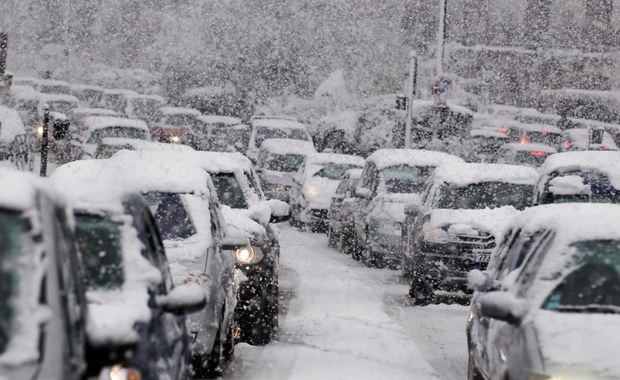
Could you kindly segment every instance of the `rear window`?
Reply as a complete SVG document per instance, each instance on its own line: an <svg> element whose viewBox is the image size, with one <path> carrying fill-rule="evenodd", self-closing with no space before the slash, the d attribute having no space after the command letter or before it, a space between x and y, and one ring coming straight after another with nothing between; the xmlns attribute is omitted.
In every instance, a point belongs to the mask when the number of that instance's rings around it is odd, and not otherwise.
<svg viewBox="0 0 620 380"><path fill-rule="evenodd" d="M549 154L545 152L541 151L518 151L515 158L515 163L530 166L537 167L541 166L544 161L545 161Z"/></svg>
<svg viewBox="0 0 620 380"><path fill-rule="evenodd" d="M122 245L122 224L114 221L107 217L84 214L76 214L76 236L79 247L82 254L85 278L87 288L92 290L99 289L117 289L121 287L125 279L123 266Z"/></svg>

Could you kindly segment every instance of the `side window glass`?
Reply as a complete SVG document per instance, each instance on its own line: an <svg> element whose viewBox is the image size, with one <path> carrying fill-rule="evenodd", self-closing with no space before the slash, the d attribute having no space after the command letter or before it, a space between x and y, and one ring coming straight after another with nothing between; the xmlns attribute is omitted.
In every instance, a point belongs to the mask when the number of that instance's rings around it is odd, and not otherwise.
<svg viewBox="0 0 620 380"><path fill-rule="evenodd" d="M533 245L533 250L531 254L527 256L522 269L517 279L518 285L518 296L523 297L527 294L532 284L538 270L548 251L552 244L554 235L550 232L543 232L538 244Z"/></svg>
<svg viewBox="0 0 620 380"><path fill-rule="evenodd" d="M360 187L369 188L370 186L369 178L370 170L370 163L367 163L363 170L361 177L360 183Z"/></svg>
<svg viewBox="0 0 620 380"><path fill-rule="evenodd" d="M144 210L141 217L147 243L148 249L152 254L155 261L155 265L159 268L162 273L163 281L158 285L156 290L157 294L166 294L171 289L173 284L166 257L161 238L156 227L155 222L151 214Z"/></svg>
<svg viewBox="0 0 620 380"><path fill-rule="evenodd" d="M349 187L349 183L350 183L349 179L345 177L345 178L342 179L336 191L336 194L345 194L347 191Z"/></svg>

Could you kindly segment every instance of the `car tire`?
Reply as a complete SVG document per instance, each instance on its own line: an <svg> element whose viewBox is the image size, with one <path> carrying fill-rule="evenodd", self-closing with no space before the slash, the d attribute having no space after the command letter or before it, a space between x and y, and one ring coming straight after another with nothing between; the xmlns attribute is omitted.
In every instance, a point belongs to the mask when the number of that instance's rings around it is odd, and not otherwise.
<svg viewBox="0 0 620 380"><path fill-rule="evenodd" d="M430 304L435 302L435 298L432 290L427 283L423 278L415 277L411 283L409 292L409 296L414 300L414 305L421 306L426 306Z"/></svg>
<svg viewBox="0 0 620 380"><path fill-rule="evenodd" d="M363 260L367 267L376 268L381 269L386 267L385 261L376 254L372 249L370 244L367 240L363 250Z"/></svg>
<svg viewBox="0 0 620 380"><path fill-rule="evenodd" d="M337 236L335 236L335 235L332 228L330 227L329 227L327 232L328 238L328 246L331 247L336 247L338 243Z"/></svg>
<svg viewBox="0 0 620 380"><path fill-rule="evenodd" d="M484 380L484 379L476 366L472 356L470 352L468 362L468 366L467 379L470 380Z"/></svg>
<svg viewBox="0 0 620 380"><path fill-rule="evenodd" d="M244 341L252 345L258 346L262 346L270 343L279 325L279 293L277 284L273 284L269 288L266 299L260 312L252 321L247 321L246 326L242 326L242 332L244 332Z"/></svg>
<svg viewBox="0 0 620 380"><path fill-rule="evenodd" d="M206 359L203 355L199 355L193 356L191 364L192 366L193 378L198 379L206 378L209 379L219 378L222 374L224 369L224 345L222 344L221 333L222 324L217 331L215 341L210 353Z"/></svg>

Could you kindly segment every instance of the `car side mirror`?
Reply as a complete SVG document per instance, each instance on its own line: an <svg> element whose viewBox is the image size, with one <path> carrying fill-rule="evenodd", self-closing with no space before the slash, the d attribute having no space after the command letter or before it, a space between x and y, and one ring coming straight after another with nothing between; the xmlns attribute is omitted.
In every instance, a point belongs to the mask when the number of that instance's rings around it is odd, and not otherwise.
<svg viewBox="0 0 620 380"><path fill-rule="evenodd" d="M372 199L372 193L370 189L362 187L358 188L356 188L355 193L356 196L360 198L367 199Z"/></svg>
<svg viewBox="0 0 620 380"><path fill-rule="evenodd" d="M467 284L470 289L474 291L485 292L493 291L501 289L498 283L492 279L490 273L487 271L481 271L477 269L469 271L467 278Z"/></svg>
<svg viewBox="0 0 620 380"><path fill-rule="evenodd" d="M185 283L187 284L176 285L166 296L158 296L156 299L157 304L161 310L179 315L189 314L202 310L206 305L206 295L202 287L196 283Z"/></svg>
<svg viewBox="0 0 620 380"><path fill-rule="evenodd" d="M423 213L422 206L418 203L411 203L406 205L405 204L404 210L405 214L411 216L416 216Z"/></svg>
<svg viewBox="0 0 620 380"><path fill-rule="evenodd" d="M289 220L290 218L290 209L289 205L285 202L275 199L266 201L270 208L271 212L270 223L277 223Z"/></svg>
<svg viewBox="0 0 620 380"><path fill-rule="evenodd" d="M480 311L484 316L506 322L513 325L519 325L525 316L526 310L524 302L518 299L510 293L503 291L493 291L485 294L481 296L479 301L480 307Z"/></svg>

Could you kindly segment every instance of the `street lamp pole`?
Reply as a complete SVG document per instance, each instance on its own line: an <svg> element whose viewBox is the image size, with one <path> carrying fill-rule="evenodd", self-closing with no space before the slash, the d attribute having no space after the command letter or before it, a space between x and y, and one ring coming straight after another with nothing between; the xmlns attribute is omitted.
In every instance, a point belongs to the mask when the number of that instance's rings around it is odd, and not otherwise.
<svg viewBox="0 0 620 380"><path fill-rule="evenodd" d="M412 51L409 53L410 63L410 70L408 78L407 108L406 117L405 139L404 146L406 149L410 148L411 135L412 121L412 109L414 96L416 95L417 79L417 66L418 64L416 52Z"/></svg>
<svg viewBox="0 0 620 380"><path fill-rule="evenodd" d="M445 43L447 35L447 0L439 0L439 4L440 8L439 13L439 28L437 36L438 41L437 48L437 74L439 75L443 73L443 69L445 48Z"/></svg>

